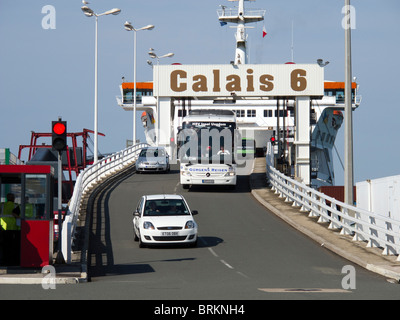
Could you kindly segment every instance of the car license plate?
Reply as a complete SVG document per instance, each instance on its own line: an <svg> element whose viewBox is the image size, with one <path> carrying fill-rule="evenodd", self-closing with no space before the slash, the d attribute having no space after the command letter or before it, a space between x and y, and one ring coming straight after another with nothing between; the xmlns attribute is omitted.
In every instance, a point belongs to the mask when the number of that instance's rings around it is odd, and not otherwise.
<svg viewBox="0 0 400 320"><path fill-rule="evenodd" d="M201 183L205 183L212 184L214 183L214 180L210 180L209 178L208 180L206 179L201 181L203 182Z"/></svg>
<svg viewBox="0 0 400 320"><path fill-rule="evenodd" d="M162 236L177 236L178 234L178 232L162 232L162 234L161 232Z"/></svg>

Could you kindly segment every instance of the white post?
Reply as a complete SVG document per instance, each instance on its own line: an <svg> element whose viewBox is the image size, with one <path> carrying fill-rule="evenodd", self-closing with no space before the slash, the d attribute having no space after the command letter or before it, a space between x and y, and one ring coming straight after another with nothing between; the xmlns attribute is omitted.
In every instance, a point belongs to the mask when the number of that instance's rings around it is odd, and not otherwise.
<svg viewBox="0 0 400 320"><path fill-rule="evenodd" d="M95 97L94 116L94 162L95 164L98 160L98 18L96 14L95 19L95 71Z"/></svg>
<svg viewBox="0 0 400 320"><path fill-rule="evenodd" d="M352 78L351 55L351 20L350 22L351 12L350 0L345 0L345 15L348 20L344 27L345 27L345 166L344 170L345 174L344 180L345 204L354 205L353 185L354 187L353 158L353 139L352 116Z"/></svg>
<svg viewBox="0 0 400 320"><path fill-rule="evenodd" d="M134 99L133 118L133 145L137 144L136 143L136 103L137 105L136 98L136 85L137 87L136 80L136 33L137 33L135 29L134 32Z"/></svg>
<svg viewBox="0 0 400 320"><path fill-rule="evenodd" d="M308 186L311 184L310 175L310 97L296 97L296 104L295 115L296 119L295 130L295 140L294 142L296 150L295 155L295 174L302 182Z"/></svg>

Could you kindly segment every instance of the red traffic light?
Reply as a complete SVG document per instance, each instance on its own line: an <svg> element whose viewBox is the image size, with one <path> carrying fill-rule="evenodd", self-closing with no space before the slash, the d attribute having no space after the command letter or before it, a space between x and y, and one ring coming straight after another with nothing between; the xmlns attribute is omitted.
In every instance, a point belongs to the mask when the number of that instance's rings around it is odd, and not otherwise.
<svg viewBox="0 0 400 320"><path fill-rule="evenodd" d="M58 121L52 121L52 149L59 152L63 151L67 149L67 125L66 121L62 121L60 120Z"/></svg>
<svg viewBox="0 0 400 320"><path fill-rule="evenodd" d="M61 122L57 122L53 127L53 132L58 135L64 134L66 130L66 128L65 124Z"/></svg>
<svg viewBox="0 0 400 320"><path fill-rule="evenodd" d="M270 140L271 142L275 142L276 138L275 140L275 137L271 137Z"/></svg>

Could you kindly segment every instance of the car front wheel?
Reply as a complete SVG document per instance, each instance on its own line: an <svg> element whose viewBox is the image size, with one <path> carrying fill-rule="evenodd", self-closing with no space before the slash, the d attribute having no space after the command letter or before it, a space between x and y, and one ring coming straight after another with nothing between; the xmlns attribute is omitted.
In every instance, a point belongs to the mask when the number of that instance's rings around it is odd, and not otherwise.
<svg viewBox="0 0 400 320"><path fill-rule="evenodd" d="M146 246L142 241L140 235L138 238L139 244L139 248L145 248Z"/></svg>

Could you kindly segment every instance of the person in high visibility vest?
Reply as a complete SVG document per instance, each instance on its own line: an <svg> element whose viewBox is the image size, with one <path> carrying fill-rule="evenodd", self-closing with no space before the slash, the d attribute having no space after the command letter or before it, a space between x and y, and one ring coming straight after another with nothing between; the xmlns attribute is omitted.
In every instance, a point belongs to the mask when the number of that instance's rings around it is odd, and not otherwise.
<svg viewBox="0 0 400 320"><path fill-rule="evenodd" d="M20 209L18 205L14 203L15 199L15 198L14 194L8 192L7 197L7 202L1 204L1 209L0 213L1 217L0 220L1 228L6 231L7 230L19 230L19 226L17 224L17 219L19 219L20 211Z"/></svg>
<svg viewBox="0 0 400 320"><path fill-rule="evenodd" d="M0 222L1 230L3 241L3 258L1 263L4 265L19 265L20 243L20 227L17 222L19 219L20 211L20 207L14 203L15 199L14 194L10 193L6 195L8 200L0 205Z"/></svg>
<svg viewBox="0 0 400 320"><path fill-rule="evenodd" d="M34 218L34 208L33 204L29 203L29 198L27 195L25 198L25 219L30 219Z"/></svg>

